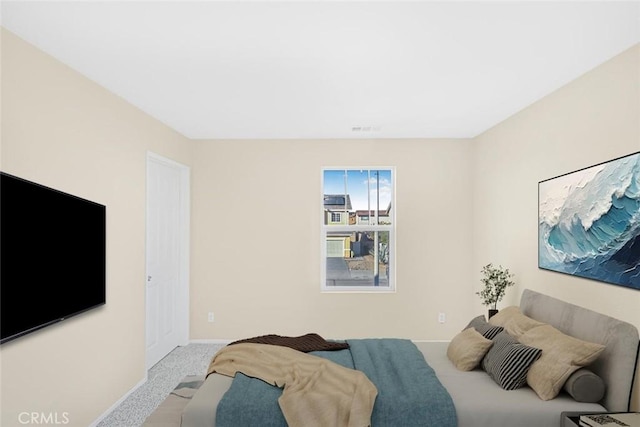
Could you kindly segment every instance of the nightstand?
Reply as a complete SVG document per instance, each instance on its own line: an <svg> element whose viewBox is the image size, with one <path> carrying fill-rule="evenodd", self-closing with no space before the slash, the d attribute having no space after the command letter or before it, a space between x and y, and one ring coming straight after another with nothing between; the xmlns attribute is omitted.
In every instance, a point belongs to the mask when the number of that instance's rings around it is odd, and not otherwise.
<svg viewBox="0 0 640 427"><path fill-rule="evenodd" d="M560 427L579 427L579 419L580 415L603 413L603 411L597 412L575 412L570 411L566 412L561 412L561 420Z"/></svg>
<svg viewBox="0 0 640 427"><path fill-rule="evenodd" d="M600 411L601 412L593 411L586 411L582 412L561 412L561 422L560 427L579 427L579 418L581 415L596 414L616 414L628 413L626 412L622 412L618 411L614 412Z"/></svg>

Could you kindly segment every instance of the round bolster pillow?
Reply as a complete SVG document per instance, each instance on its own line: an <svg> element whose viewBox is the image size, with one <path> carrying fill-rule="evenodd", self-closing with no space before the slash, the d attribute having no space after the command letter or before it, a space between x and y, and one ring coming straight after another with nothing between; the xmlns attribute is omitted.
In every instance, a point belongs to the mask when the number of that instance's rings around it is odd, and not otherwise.
<svg viewBox="0 0 640 427"><path fill-rule="evenodd" d="M586 368L581 368L573 373L567 380L564 385L564 390L572 396L577 402L595 403L600 401L604 397L606 386L602 378Z"/></svg>

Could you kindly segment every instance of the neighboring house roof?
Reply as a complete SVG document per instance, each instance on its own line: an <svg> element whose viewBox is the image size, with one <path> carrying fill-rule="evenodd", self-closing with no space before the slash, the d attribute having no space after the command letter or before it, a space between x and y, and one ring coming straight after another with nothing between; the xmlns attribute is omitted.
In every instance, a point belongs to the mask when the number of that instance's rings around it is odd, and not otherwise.
<svg viewBox="0 0 640 427"><path fill-rule="evenodd" d="M333 194L324 194L324 208L327 210L338 210L345 211L345 194L339 194L335 195ZM352 208L350 197L347 193L346 198L346 210L351 210Z"/></svg>

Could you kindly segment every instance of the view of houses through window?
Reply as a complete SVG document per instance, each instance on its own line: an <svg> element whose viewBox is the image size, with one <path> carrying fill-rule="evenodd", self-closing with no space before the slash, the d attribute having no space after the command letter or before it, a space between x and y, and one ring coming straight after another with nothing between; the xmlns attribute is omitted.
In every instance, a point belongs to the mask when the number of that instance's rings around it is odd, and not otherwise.
<svg viewBox="0 0 640 427"><path fill-rule="evenodd" d="M394 289L392 272L394 231L395 226L392 202L394 194L393 168L323 168L323 218L322 231L323 253L323 290L367 291L372 290L388 291Z"/></svg>

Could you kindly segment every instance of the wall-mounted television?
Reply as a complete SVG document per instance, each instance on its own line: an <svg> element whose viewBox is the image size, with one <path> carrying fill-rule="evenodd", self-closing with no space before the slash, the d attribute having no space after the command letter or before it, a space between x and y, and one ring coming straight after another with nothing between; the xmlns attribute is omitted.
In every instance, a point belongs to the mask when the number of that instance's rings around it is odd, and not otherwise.
<svg viewBox="0 0 640 427"><path fill-rule="evenodd" d="M4 343L105 304L106 300L106 206L1 172L0 173L0 328L1 332L0 343Z"/></svg>

